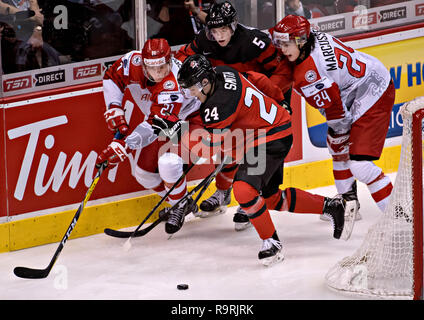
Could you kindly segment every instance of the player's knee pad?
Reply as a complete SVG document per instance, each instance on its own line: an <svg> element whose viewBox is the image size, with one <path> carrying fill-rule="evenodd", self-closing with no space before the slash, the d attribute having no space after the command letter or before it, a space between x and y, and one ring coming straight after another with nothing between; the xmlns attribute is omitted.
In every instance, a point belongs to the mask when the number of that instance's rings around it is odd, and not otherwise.
<svg viewBox="0 0 424 320"><path fill-rule="evenodd" d="M170 183L174 183L182 176L183 172L183 159L179 155L172 153L165 153L159 157L158 164L159 175L165 182Z"/></svg>
<svg viewBox="0 0 424 320"><path fill-rule="evenodd" d="M349 163L349 167L352 174L356 179L363 183L368 184L377 178L382 172L381 168L377 167L373 162L369 161L362 161L350 160Z"/></svg>
<svg viewBox="0 0 424 320"><path fill-rule="evenodd" d="M152 189L160 185L162 181L161 177L160 177L159 173L155 173L144 170L141 168L137 166L135 170L135 177L138 183L142 185L144 188L148 189Z"/></svg>

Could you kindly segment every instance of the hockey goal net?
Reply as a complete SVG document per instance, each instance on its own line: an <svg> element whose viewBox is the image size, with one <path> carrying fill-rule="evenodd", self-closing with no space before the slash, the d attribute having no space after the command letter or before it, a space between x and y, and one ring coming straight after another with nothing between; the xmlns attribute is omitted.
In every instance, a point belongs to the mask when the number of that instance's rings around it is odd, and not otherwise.
<svg viewBox="0 0 424 320"><path fill-rule="evenodd" d="M400 161L389 205L376 224L370 227L362 244L352 256L345 257L329 270L326 276L326 283L330 288L345 293L362 295L366 297L389 298L423 299L423 156L423 136L424 97L420 97L404 104L401 108L401 113L403 120L403 130Z"/></svg>

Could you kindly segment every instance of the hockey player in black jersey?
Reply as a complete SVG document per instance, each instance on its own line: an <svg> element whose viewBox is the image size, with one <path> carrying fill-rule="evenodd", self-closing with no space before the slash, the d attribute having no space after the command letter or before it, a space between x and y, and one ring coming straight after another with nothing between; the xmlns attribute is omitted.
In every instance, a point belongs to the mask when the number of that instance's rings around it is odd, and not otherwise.
<svg viewBox="0 0 424 320"><path fill-rule="evenodd" d="M265 75L271 79L273 85L283 93L290 88L292 80L292 74L290 66L285 58L281 59L278 51L272 43L268 35L257 29L247 27L237 22L237 12L230 2L226 1L212 6L206 18L206 28L199 33L192 42L180 49L175 57L183 61L188 56L195 54L201 54L207 57L213 66L224 65L230 66L240 72L256 71ZM206 217L226 212L226 207L231 201L231 182L235 172L235 167L227 166L218 174L216 181L217 191L209 198L200 203L200 210L195 216ZM243 210L239 207L233 218L236 231L243 230L251 225Z"/></svg>
<svg viewBox="0 0 424 320"><path fill-rule="evenodd" d="M292 146L292 137L291 118L288 110L271 97L278 95L269 79L260 73L249 72L246 76L227 66L219 66L215 70L203 55L193 55L186 59L178 73L177 80L185 95L195 96L201 101L200 114L204 126L209 133L209 140L214 145L221 145L221 151L233 158L235 171L233 184L235 197L248 216L263 242L258 257L263 264L268 265L283 259L282 246L268 210L286 211L300 213L326 214L333 222L333 237L347 239L351 234L343 234L344 228L351 231L354 220L345 220L346 201L341 198L329 198L311 193L295 188L279 189L282 182L284 160ZM239 133L236 144L225 144L232 141L235 131Z"/></svg>

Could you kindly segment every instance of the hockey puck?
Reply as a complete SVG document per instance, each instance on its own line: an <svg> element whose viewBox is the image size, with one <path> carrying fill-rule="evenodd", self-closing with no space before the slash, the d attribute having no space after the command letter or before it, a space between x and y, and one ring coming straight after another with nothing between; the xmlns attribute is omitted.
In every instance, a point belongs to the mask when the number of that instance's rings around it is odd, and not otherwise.
<svg viewBox="0 0 424 320"><path fill-rule="evenodd" d="M178 290L186 290L190 287L186 284L178 284L177 287Z"/></svg>

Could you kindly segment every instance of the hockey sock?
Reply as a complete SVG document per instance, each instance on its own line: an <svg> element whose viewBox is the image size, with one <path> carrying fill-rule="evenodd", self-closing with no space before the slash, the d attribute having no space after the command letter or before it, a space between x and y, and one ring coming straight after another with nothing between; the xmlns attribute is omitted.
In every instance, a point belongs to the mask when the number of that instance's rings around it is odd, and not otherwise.
<svg viewBox="0 0 424 320"><path fill-rule="evenodd" d="M381 211L385 212L384 211L389 202L389 198L393 188L390 178L383 173L384 172L371 161L355 161L351 160L350 163L350 168L354 176L361 182L366 183L372 197Z"/></svg>
<svg viewBox="0 0 424 320"><path fill-rule="evenodd" d="M282 209L284 202L284 194L282 190L280 188L278 191L269 197L264 199L266 203L268 209L271 210L283 211Z"/></svg>
<svg viewBox="0 0 424 320"><path fill-rule="evenodd" d="M186 179L183 179L172 191L168 196L168 201L170 205L174 205L176 203L183 197L187 194L187 186ZM165 189L167 192L172 188L173 184L171 183L166 183L165 181Z"/></svg>
<svg viewBox="0 0 424 320"><path fill-rule="evenodd" d="M233 185L234 196L249 218L250 221L255 228L260 238L264 240L269 238L273 236L276 231L270 215L264 198L260 196L258 191L246 182L242 181L236 181Z"/></svg>
<svg viewBox="0 0 424 320"><path fill-rule="evenodd" d="M238 168L238 164L231 164L221 169L223 170L217 174L216 179L216 185L217 189L224 190L228 190L231 186L233 182L233 180Z"/></svg>
<svg viewBox="0 0 424 320"><path fill-rule="evenodd" d="M307 192L300 189L294 188L288 188L283 191L285 192L287 204L286 206L282 205L290 212L297 213L305 213L322 214L323 210L325 197Z"/></svg>
<svg viewBox="0 0 424 320"><path fill-rule="evenodd" d="M166 192L165 186L163 180L158 186L153 188L152 190L156 192L161 198L165 196ZM167 201L167 199L164 200Z"/></svg>
<svg viewBox="0 0 424 320"><path fill-rule="evenodd" d="M333 174L337 191L339 194L343 194L349 191L352 185L355 180L352 173L349 168L349 161L334 161L333 159Z"/></svg>

